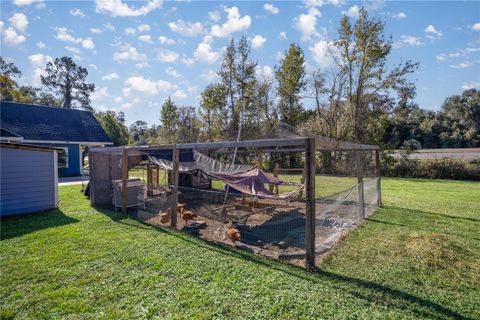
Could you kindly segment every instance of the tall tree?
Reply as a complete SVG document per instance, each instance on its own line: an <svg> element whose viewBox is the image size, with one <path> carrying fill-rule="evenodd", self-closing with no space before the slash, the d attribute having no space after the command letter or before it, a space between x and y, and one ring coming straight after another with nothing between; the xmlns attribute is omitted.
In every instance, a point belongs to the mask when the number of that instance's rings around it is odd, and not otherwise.
<svg viewBox="0 0 480 320"><path fill-rule="evenodd" d="M178 110L176 105L173 101L169 95L162 105L161 110L161 115L160 119L161 123L161 132L160 137L162 142L171 143L175 142L177 139L177 133L179 118Z"/></svg>
<svg viewBox="0 0 480 320"><path fill-rule="evenodd" d="M146 143L144 137L146 133L147 129L147 125L146 121L138 120L132 124L129 128L130 134L134 142L137 143L139 142Z"/></svg>
<svg viewBox="0 0 480 320"><path fill-rule="evenodd" d="M32 102L29 96L19 90L17 82L13 79L19 77L23 74L21 72L15 64L11 62L10 63L6 62L0 55L0 100L5 101Z"/></svg>
<svg viewBox="0 0 480 320"><path fill-rule="evenodd" d="M198 118L194 107L188 106L183 106L178 109L178 142L180 143L197 142L198 140L200 130L200 126L197 118Z"/></svg>
<svg viewBox="0 0 480 320"><path fill-rule="evenodd" d="M206 138L210 141L214 141L221 138L228 126L226 105L227 107L227 89L223 83L217 84L209 84L201 94L200 107L200 116L206 127Z"/></svg>
<svg viewBox="0 0 480 320"><path fill-rule="evenodd" d="M81 107L87 110L93 110L90 104L90 95L95 89L95 84L85 82L88 75L88 72L86 68L79 66L69 57L62 57L54 59L54 62L48 62L45 70L46 76L41 75L41 81L44 86L57 94L61 97L63 108L73 108L73 101L77 101Z"/></svg>
<svg viewBox="0 0 480 320"><path fill-rule="evenodd" d="M280 115L287 124L295 126L299 123L304 110L303 106L300 102L301 98L301 91L306 87L305 74L305 69L304 64L305 62L303 50L296 44L292 43L289 48L285 53L285 56L280 61L280 65L275 68L275 74L278 84L278 94L280 98Z"/></svg>
<svg viewBox="0 0 480 320"><path fill-rule="evenodd" d="M395 67L390 72L387 68L386 62L392 47L392 41L384 37L384 22L369 17L365 8L361 8L359 16L355 24L351 25L349 16L343 16L339 30L339 37L334 43L338 53L337 61L340 72L345 75L347 96L346 100L351 110L350 114L352 119L353 129L353 140L362 143L367 126L369 105L373 108L379 108L374 102L384 101L390 90L400 83L406 83L405 76L416 70L417 64L410 61Z"/></svg>
<svg viewBox="0 0 480 320"><path fill-rule="evenodd" d="M102 127L110 138L115 146L128 145L130 136L127 128L125 125L125 115L121 112L117 113L111 109L107 111L94 113L97 119L98 119Z"/></svg>
<svg viewBox="0 0 480 320"><path fill-rule="evenodd" d="M218 73L220 77L222 82L226 88L229 99L230 113L230 125L232 132L236 132L238 129L238 112L235 107L236 101L235 96L237 91L235 86L236 68L237 52L234 39L232 38L229 45L226 49L221 66L220 70Z"/></svg>

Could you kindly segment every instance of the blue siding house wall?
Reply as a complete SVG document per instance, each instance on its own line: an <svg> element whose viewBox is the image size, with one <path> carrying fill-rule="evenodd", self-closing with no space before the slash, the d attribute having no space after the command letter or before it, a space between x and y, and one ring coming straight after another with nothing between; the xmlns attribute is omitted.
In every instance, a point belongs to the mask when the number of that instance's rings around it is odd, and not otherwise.
<svg viewBox="0 0 480 320"><path fill-rule="evenodd" d="M19 143L62 148L68 150L68 166L59 165L58 170L59 177L73 176L77 176L81 175L82 164L81 161L81 153L82 147L112 145L111 140L91 112L81 110L52 107L1 101L0 106L0 141L15 142ZM59 151L59 158L62 158L62 151Z"/></svg>
<svg viewBox="0 0 480 320"><path fill-rule="evenodd" d="M4 217L30 213L58 208L58 197L57 154L55 149L29 146L24 146L1 143L0 148L0 216Z"/></svg>

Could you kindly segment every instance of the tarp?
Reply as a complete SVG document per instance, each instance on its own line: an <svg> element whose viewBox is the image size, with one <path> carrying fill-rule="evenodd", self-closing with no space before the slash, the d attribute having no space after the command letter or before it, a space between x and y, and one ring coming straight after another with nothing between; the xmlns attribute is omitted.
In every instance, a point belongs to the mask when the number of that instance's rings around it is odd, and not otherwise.
<svg viewBox="0 0 480 320"><path fill-rule="evenodd" d="M179 162L179 172L195 175L200 175L206 178L220 180L231 187L243 193L262 197L286 199L290 197L301 189L304 185L296 185L299 187L291 192L280 194L276 194L265 188L265 184L276 185L288 184L279 179L267 174L253 166L237 164L228 164L208 157L193 149L193 161L185 162ZM149 161L165 170L172 170L173 166L172 161L153 155L147 155Z"/></svg>

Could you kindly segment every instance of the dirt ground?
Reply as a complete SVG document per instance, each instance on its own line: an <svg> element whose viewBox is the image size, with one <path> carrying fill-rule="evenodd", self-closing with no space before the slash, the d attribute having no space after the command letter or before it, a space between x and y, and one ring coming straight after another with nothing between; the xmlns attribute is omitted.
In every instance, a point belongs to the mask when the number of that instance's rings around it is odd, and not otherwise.
<svg viewBox="0 0 480 320"><path fill-rule="evenodd" d="M290 202L262 199L253 204L240 197L228 199L223 206L224 199L215 195L206 198L205 194L198 195L179 195L179 203L186 203L186 208L199 216L192 221L184 221L177 213L177 229L184 231L207 241L231 246L271 258L283 260L289 263L301 266L305 265L304 235L305 223L305 202ZM315 240L316 256L318 263L335 246L344 234L357 226L357 206L353 203L337 203L316 201L316 235ZM169 208L169 197L155 196L146 200L146 210L139 209L136 214L136 218L150 224L162 226L170 226L170 222L164 224L160 223L160 214ZM226 236L227 226L231 223L239 230L242 238L240 242L234 243ZM368 215L375 209L367 208Z"/></svg>

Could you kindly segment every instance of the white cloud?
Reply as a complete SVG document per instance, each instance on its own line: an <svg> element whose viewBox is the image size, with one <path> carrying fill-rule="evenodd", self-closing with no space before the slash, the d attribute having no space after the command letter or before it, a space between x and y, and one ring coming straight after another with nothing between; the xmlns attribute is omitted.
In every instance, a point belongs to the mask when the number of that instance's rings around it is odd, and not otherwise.
<svg viewBox="0 0 480 320"><path fill-rule="evenodd" d="M164 92L173 90L178 88L169 82L164 80L153 81L155 80L146 79L142 76L133 76L128 78L122 91L124 96L128 98L133 96L133 92L138 92L143 94L147 96L152 96L156 95L160 92Z"/></svg>
<svg viewBox="0 0 480 320"><path fill-rule="evenodd" d="M150 67L149 63L147 62L141 62L136 64L135 63L135 67L139 69L141 69L145 68Z"/></svg>
<svg viewBox="0 0 480 320"><path fill-rule="evenodd" d="M16 34L18 33L11 27L9 27L3 32L3 36L4 42L8 45L15 46L25 42L26 38L26 37L20 34Z"/></svg>
<svg viewBox="0 0 480 320"><path fill-rule="evenodd" d="M321 17L320 11L315 8L310 8L307 14L301 14L294 19L295 28L302 34L302 41L310 40L312 36L317 34L316 29L317 17Z"/></svg>
<svg viewBox="0 0 480 320"><path fill-rule="evenodd" d="M219 21L221 17L220 18L220 13L216 10L214 11L212 11L208 12L209 19L214 22L218 22Z"/></svg>
<svg viewBox="0 0 480 320"><path fill-rule="evenodd" d="M131 17L144 16L150 12L161 7L163 1L159 0L149 0L147 4L143 6L136 8L130 7L126 4L119 0L96 0L95 3L97 12L107 14L114 17Z"/></svg>
<svg viewBox="0 0 480 320"><path fill-rule="evenodd" d="M281 40L285 40L287 39L286 32L280 32L278 38Z"/></svg>
<svg viewBox="0 0 480 320"><path fill-rule="evenodd" d="M145 54L141 53L139 53L135 47L128 45L121 49L121 51L115 52L114 51L113 58L113 59L119 63L121 63L128 60L135 61L145 61L147 58Z"/></svg>
<svg viewBox="0 0 480 320"><path fill-rule="evenodd" d="M210 69L206 70L199 76L203 79L209 82L211 82L219 78L218 74L214 71Z"/></svg>
<svg viewBox="0 0 480 320"><path fill-rule="evenodd" d="M473 64L473 63L469 61L464 61L466 62L461 62L457 64L451 65L450 66L451 68L460 69L468 68L474 65Z"/></svg>
<svg viewBox="0 0 480 320"><path fill-rule="evenodd" d="M29 24L28 19L26 15L22 13L14 13L9 19L11 25L18 31L22 33L24 33L26 30Z"/></svg>
<svg viewBox="0 0 480 320"><path fill-rule="evenodd" d="M333 67L335 62L332 55L336 54L335 53L333 43L325 40L318 41L314 46L308 47L311 53L315 62L319 65L319 67L323 69Z"/></svg>
<svg viewBox="0 0 480 320"><path fill-rule="evenodd" d="M278 14L280 10L272 4L266 3L264 5L264 9L272 14Z"/></svg>
<svg viewBox="0 0 480 320"><path fill-rule="evenodd" d="M192 22L187 22L181 19L179 19L175 22L170 22L168 25L171 31L175 32L187 37L193 37L203 33L203 27L201 23L199 22L194 23Z"/></svg>
<svg viewBox="0 0 480 320"><path fill-rule="evenodd" d="M431 25L428 25L424 31L427 33L427 38L434 39L438 39L442 37L443 35L443 33L437 30L436 30L434 26L430 24Z"/></svg>
<svg viewBox="0 0 480 320"><path fill-rule="evenodd" d="M88 66L95 70L99 69L98 68L95 64L89 64Z"/></svg>
<svg viewBox="0 0 480 320"><path fill-rule="evenodd" d="M444 61L458 58L467 56L474 53L480 52L480 48L469 47L462 49L448 53L441 53L435 57L439 61Z"/></svg>
<svg viewBox="0 0 480 320"><path fill-rule="evenodd" d="M45 6L43 2L43 0L13 0L13 4L17 6L28 6L34 4L32 3L36 3L37 5L37 7L42 8Z"/></svg>
<svg viewBox="0 0 480 320"><path fill-rule="evenodd" d="M271 67L267 65L266 65L262 67L257 65L255 72L256 71L256 76L266 79L273 79L273 71Z"/></svg>
<svg viewBox="0 0 480 320"><path fill-rule="evenodd" d="M250 40L252 44L252 48L256 49L257 48L261 48L265 43L267 39L261 36L261 35L257 35L251 39Z"/></svg>
<svg viewBox="0 0 480 320"><path fill-rule="evenodd" d="M90 32L96 34L100 34L104 31L102 29L96 28L90 28Z"/></svg>
<svg viewBox="0 0 480 320"><path fill-rule="evenodd" d="M358 18L360 13L360 7L357 5L352 5L347 11L343 11L342 13L349 17L354 18Z"/></svg>
<svg viewBox="0 0 480 320"><path fill-rule="evenodd" d="M65 49L70 52L77 54L80 54L81 53L79 49L74 47L66 46L65 45Z"/></svg>
<svg viewBox="0 0 480 320"><path fill-rule="evenodd" d="M172 67L168 67L165 71L165 73L173 77L179 79L177 78L181 78L181 75Z"/></svg>
<svg viewBox="0 0 480 320"><path fill-rule="evenodd" d="M45 44L41 41L38 41L36 44L36 46L40 49L41 49L45 48Z"/></svg>
<svg viewBox="0 0 480 320"><path fill-rule="evenodd" d="M87 38L82 40L82 46L87 49L91 49L90 50L95 48L94 42L93 42L91 38Z"/></svg>
<svg viewBox="0 0 480 320"><path fill-rule="evenodd" d="M206 63L211 64L215 62L219 59L220 55L220 53L213 50L209 41L208 37L205 37L203 42L199 43L194 53L194 59L197 61Z"/></svg>
<svg viewBox="0 0 480 320"><path fill-rule="evenodd" d="M115 72L112 73L104 75L101 79L104 80L108 81L115 80L119 79L119 75Z"/></svg>
<svg viewBox="0 0 480 320"><path fill-rule="evenodd" d="M180 89L178 89L173 93L173 97L179 99L184 99L188 97L186 93L184 93L186 92Z"/></svg>
<svg viewBox="0 0 480 320"><path fill-rule="evenodd" d="M151 29L150 25L146 24L142 24L137 27L137 28L139 32L143 32L150 31Z"/></svg>
<svg viewBox="0 0 480 320"><path fill-rule="evenodd" d="M71 35L69 34L69 30L65 27L57 27L53 29L56 31L56 39L63 41L75 43L79 43L83 41L82 40L81 38L75 38Z"/></svg>
<svg viewBox="0 0 480 320"><path fill-rule="evenodd" d="M278 62L279 61L285 57L283 56L285 56L283 52L279 51L278 51L275 56L275 58Z"/></svg>
<svg viewBox="0 0 480 320"><path fill-rule="evenodd" d="M116 30L114 26L109 22L104 24L103 23L103 27L108 30L113 31L115 31Z"/></svg>
<svg viewBox="0 0 480 320"><path fill-rule="evenodd" d="M160 62L167 63L172 63L176 61L179 57L179 55L175 52L167 49L159 48L157 51L157 58Z"/></svg>
<svg viewBox="0 0 480 320"><path fill-rule="evenodd" d="M184 56L181 60L183 64L188 65L186 66L190 66L193 65L195 61L191 58L185 57Z"/></svg>
<svg viewBox="0 0 480 320"><path fill-rule="evenodd" d="M475 88L480 89L480 82L473 82L469 83L464 83L461 88L464 90L472 89Z"/></svg>
<svg viewBox="0 0 480 320"><path fill-rule="evenodd" d="M408 35L401 35L399 40L395 42L394 41L393 47L398 48L400 48L406 46L418 46L423 45L423 42L421 42L421 39L417 37Z"/></svg>
<svg viewBox="0 0 480 320"><path fill-rule="evenodd" d="M391 13L391 17L398 19L403 19L407 18L407 15L403 12L400 12L396 13Z"/></svg>
<svg viewBox="0 0 480 320"><path fill-rule="evenodd" d="M141 35L138 37L138 41L139 40L143 42L151 44L152 42L151 35Z"/></svg>
<svg viewBox="0 0 480 320"><path fill-rule="evenodd" d="M161 44L172 45L176 44L176 41L165 36L159 36L158 40L159 40Z"/></svg>
<svg viewBox="0 0 480 320"><path fill-rule="evenodd" d="M95 103L108 97L109 97L108 90L108 88L104 86L99 89L95 90L90 96L93 103L94 102Z"/></svg>
<svg viewBox="0 0 480 320"><path fill-rule="evenodd" d="M242 17L240 16L239 9L235 6L229 8L224 6L224 10L227 14L227 21L223 24L221 26L217 25L213 25L211 28L211 35L217 37L227 37L233 33L244 30L250 28L251 20L250 16L246 15Z"/></svg>
<svg viewBox="0 0 480 320"><path fill-rule="evenodd" d="M73 16L85 17L85 15L82 10L78 9L80 8L75 8L70 10L69 9L69 13Z"/></svg>
<svg viewBox="0 0 480 320"><path fill-rule="evenodd" d="M476 23L472 25L472 30L476 31L480 31L480 22L478 23Z"/></svg>
<svg viewBox="0 0 480 320"><path fill-rule="evenodd" d="M40 54L29 55L28 59L33 70L32 75L30 80L31 80L32 85L37 86L37 87L41 86L41 80L40 76L45 74L45 67L47 63L53 61L53 58L50 56L39 53Z"/></svg>
<svg viewBox="0 0 480 320"><path fill-rule="evenodd" d="M125 29L125 34L128 35L135 35L137 31L136 30L135 28L131 27Z"/></svg>

